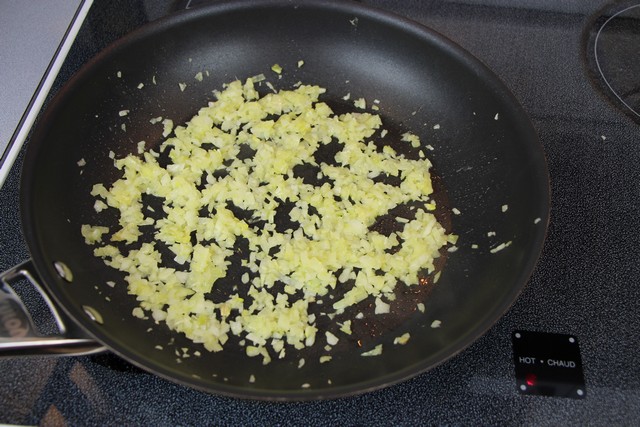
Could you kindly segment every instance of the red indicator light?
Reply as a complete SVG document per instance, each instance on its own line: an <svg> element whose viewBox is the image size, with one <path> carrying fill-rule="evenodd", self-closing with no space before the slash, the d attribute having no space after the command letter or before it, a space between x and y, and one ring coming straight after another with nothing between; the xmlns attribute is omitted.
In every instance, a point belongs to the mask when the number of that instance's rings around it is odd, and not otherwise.
<svg viewBox="0 0 640 427"><path fill-rule="evenodd" d="M537 381L537 376L534 374L530 373L525 376L525 381L527 385L531 387L536 385Z"/></svg>

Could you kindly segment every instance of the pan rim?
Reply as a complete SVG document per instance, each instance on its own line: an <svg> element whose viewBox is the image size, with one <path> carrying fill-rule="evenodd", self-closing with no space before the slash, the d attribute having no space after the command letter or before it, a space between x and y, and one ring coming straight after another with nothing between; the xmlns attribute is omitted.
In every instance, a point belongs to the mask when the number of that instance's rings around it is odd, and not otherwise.
<svg viewBox="0 0 640 427"><path fill-rule="evenodd" d="M43 134L57 107L64 100L67 87L71 87L89 70L108 60L116 52L137 39L149 37L170 27L177 26L208 15L239 11L259 7L271 8L294 7L319 8L357 15L401 30L454 54L456 59L490 83L501 100L513 111L536 142L535 147L539 150L544 166L542 174L546 176L546 216L543 220L544 232L540 234L533 246L538 250L531 254L526 266L520 270L521 285L514 288L500 308L500 312L487 316L492 320L475 329L463 339L456 340L456 346L448 346L447 357L438 357L436 364L423 360L397 371L350 385L315 389L305 389L286 391L248 388L215 382L211 387L201 386L196 382L172 376L165 370L157 370L155 362L146 365L126 352L122 352L103 336L93 324L75 316L58 297L56 292L52 292L55 301L82 330L134 365L170 381L203 391L236 398L276 401L295 401L340 398L362 394L390 386L417 376L446 362L467 348L485 334L513 305L531 277L542 251L548 230L551 195L549 173L543 147L529 118L515 97L497 75L476 57L445 36L423 25L392 13L354 2L310 0L305 1L283 0L261 1L254 0L245 2L227 1L176 13L145 25L113 43L90 60L71 78L54 98L40 120L33 135L34 140L44 140ZM28 144L21 176L21 209L25 238L31 251L35 266L47 287L55 279L50 272L51 267L44 261L47 257L39 244L32 213L34 203L27 193L34 183L34 174L29 173L36 161L42 144Z"/></svg>

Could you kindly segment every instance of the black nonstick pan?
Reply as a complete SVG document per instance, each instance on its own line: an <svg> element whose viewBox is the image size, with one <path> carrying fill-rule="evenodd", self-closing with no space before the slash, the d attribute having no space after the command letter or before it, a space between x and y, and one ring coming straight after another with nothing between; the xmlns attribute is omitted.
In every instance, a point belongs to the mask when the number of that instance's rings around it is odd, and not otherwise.
<svg viewBox="0 0 640 427"><path fill-rule="evenodd" d="M85 353L107 349L147 371L198 390L245 398L284 400L331 398L361 393L406 380L449 359L478 339L510 308L532 272L545 238L550 202L548 174L544 154L529 119L509 91L487 67L444 37L411 21L350 2L324 1L246 1L223 2L181 13L153 23L114 43L84 66L53 99L39 121L30 140L22 172L21 193L23 230L33 259L3 275L1 307L5 336L1 347L12 354L37 353ZM137 151L137 141L145 140L149 149L162 143L162 127L148 121L160 115L180 124L192 117L224 83L262 73L275 88L290 88L298 81L327 88L322 99L336 110L353 108L343 97L379 100L379 113L392 134L410 131L419 135L432 162L442 221L458 237L457 250L443 255L438 283L400 287L398 302L387 315L365 314L357 337L336 347L329 363L319 363L319 353L310 350L263 365L261 358L248 358L237 345L213 354L162 325L130 315L137 303L122 284L122 276L93 255L80 234L80 224L99 223L89 191L96 182L110 183L119 177L112 160ZM21 274L41 283L44 295L56 309L61 336L41 338L32 330L6 283ZM362 352L381 343L385 350L377 357L361 357ZM404 345L393 345L394 338L408 332L412 338ZM270 69L275 62L284 69L280 76ZM424 303L424 312L415 309L417 301Z"/></svg>

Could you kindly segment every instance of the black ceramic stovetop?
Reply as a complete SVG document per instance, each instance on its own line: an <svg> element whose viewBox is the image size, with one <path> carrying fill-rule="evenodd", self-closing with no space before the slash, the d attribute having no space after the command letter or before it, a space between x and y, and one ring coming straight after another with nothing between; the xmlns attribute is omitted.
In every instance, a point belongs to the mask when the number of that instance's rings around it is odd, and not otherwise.
<svg viewBox="0 0 640 427"><path fill-rule="evenodd" d="M547 240L536 270L516 303L488 333L455 358L407 382L367 394L333 401L283 404L235 400L203 393L176 385L144 372L110 354L65 358L42 357L0 359L3 380L0 389L0 423L15 424L108 425L380 425L460 424L503 425L631 425L640 420L640 369L637 355L640 332L640 129L634 110L638 105L638 48L640 44L640 1L612 3L600 0L565 1L541 0L433 0L421 1L367 0L361 2L422 22L456 42L484 62L504 81L528 112L547 155L552 189L551 220ZM53 87L54 92L86 61L112 41L139 26L188 6L197 7L204 1L95 1ZM20 228L18 200L21 153L0 193L0 270L8 269L29 257ZM548 396L544 382L559 369L580 369L579 375L563 377L568 396ZM46 315L36 306L36 317Z"/></svg>

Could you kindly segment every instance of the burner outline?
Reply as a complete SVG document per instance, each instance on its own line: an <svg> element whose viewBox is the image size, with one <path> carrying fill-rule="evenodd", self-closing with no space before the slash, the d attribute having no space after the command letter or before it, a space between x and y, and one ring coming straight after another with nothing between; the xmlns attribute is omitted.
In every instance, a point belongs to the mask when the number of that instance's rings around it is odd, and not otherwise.
<svg viewBox="0 0 640 427"><path fill-rule="evenodd" d="M598 30L595 37L593 50L595 63L599 73L604 82L609 89L622 104L630 111L636 116L640 118L640 113L634 110L618 93L611 85L604 74L602 70L598 56L598 42L600 38L601 33L608 24L611 21L621 14L635 8L640 7L640 4L636 4L625 8L617 12L607 19Z"/></svg>

